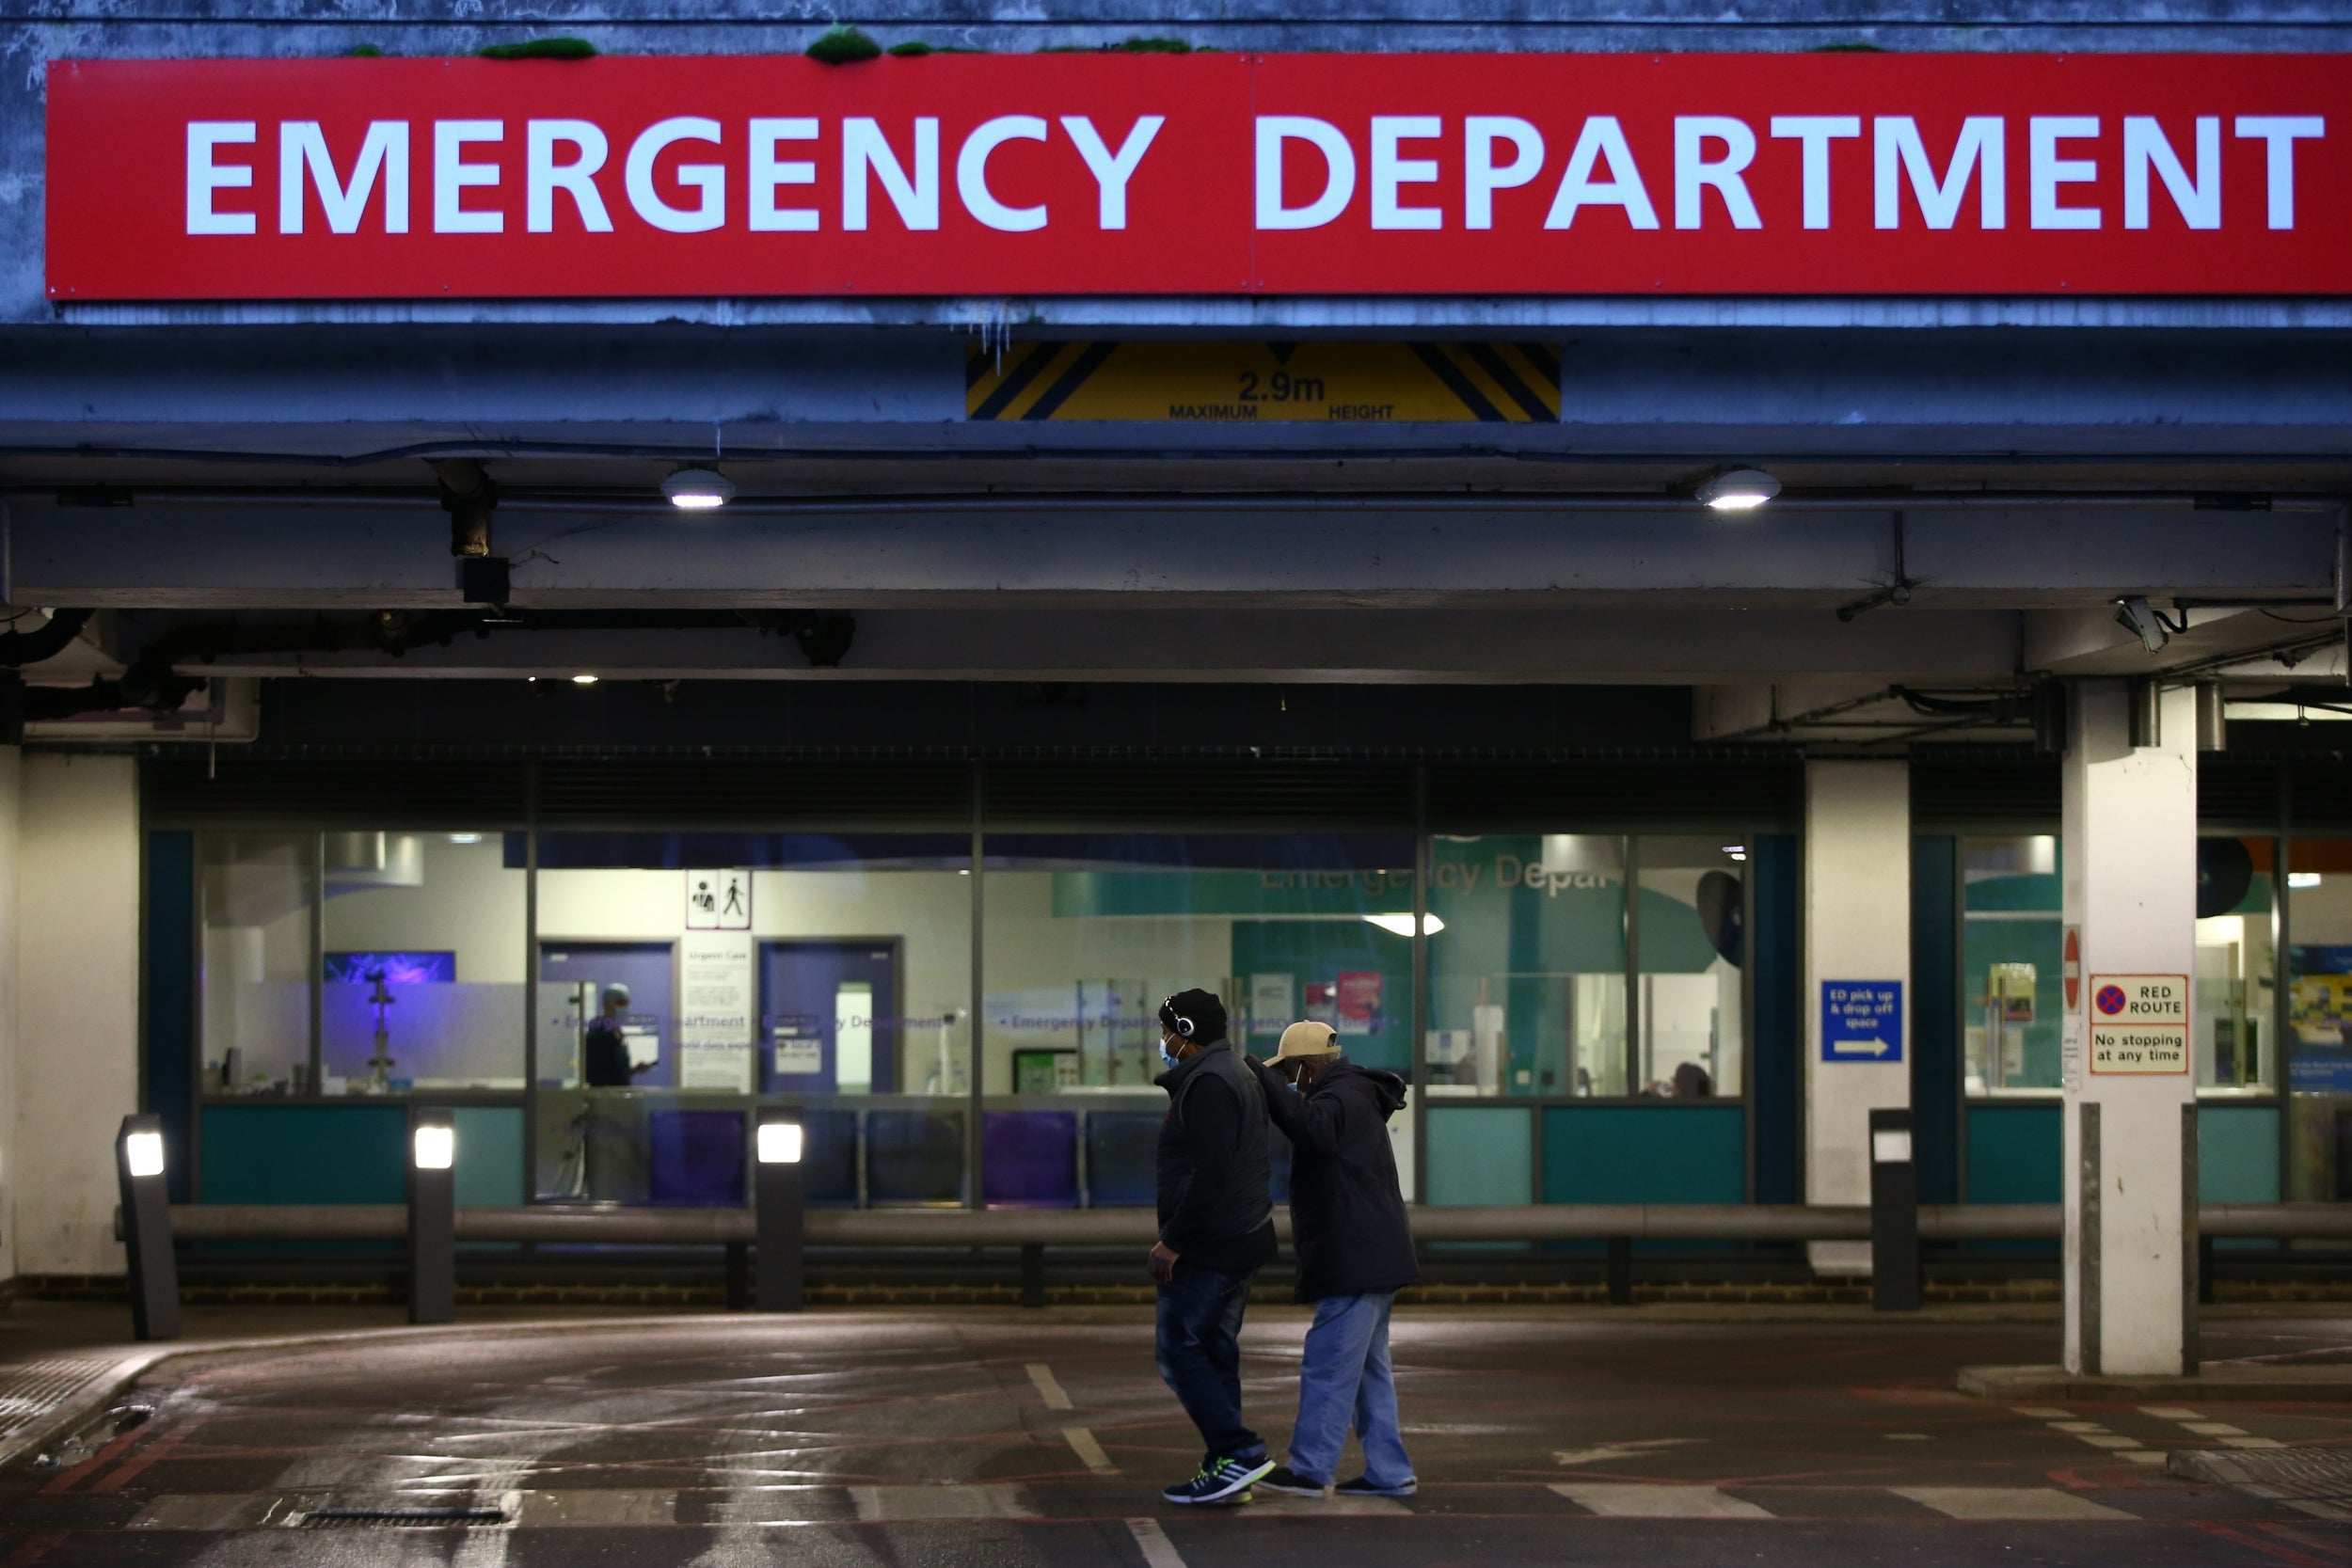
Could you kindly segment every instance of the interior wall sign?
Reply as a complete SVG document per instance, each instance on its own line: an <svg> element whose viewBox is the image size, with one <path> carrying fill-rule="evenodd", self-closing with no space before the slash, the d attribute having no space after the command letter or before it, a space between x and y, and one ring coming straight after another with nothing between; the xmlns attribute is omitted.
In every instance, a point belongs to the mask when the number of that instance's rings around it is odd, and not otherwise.
<svg viewBox="0 0 2352 1568"><path fill-rule="evenodd" d="M939 55L833 67L798 57L57 61L48 67L47 279L57 300L1099 294L2335 294L2352 291L2352 76L2340 56L1910 55Z"/></svg>

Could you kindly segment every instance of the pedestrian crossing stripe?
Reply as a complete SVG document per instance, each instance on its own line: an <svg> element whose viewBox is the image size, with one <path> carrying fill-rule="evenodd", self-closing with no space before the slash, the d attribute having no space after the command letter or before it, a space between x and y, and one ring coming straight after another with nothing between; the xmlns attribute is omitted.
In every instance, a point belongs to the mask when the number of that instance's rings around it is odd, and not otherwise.
<svg viewBox="0 0 2352 1568"><path fill-rule="evenodd" d="M1102 420L1217 423L1558 422L1561 355L1552 345L1517 342L1361 342L1047 341L998 348L974 344L966 356L966 418L976 421Z"/></svg>

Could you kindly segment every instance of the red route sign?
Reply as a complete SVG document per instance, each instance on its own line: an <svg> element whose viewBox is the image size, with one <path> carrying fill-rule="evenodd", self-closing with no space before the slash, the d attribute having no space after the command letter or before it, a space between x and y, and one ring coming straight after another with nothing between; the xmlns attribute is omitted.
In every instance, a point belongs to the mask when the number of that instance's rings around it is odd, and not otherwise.
<svg viewBox="0 0 2352 1568"><path fill-rule="evenodd" d="M2321 295L2352 293L2352 87L2343 56L2225 55L936 55L831 68L798 56L55 62L48 68L47 279L58 300L1027 294L2107 294Z"/></svg>

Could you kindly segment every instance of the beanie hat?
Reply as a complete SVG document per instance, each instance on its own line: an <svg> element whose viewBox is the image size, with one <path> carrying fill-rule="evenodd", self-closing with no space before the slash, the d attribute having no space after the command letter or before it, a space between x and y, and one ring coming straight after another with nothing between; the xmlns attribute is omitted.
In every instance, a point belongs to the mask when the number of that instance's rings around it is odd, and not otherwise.
<svg viewBox="0 0 2352 1568"><path fill-rule="evenodd" d="M1163 1003L1158 1012L1159 1021L1168 1030L1191 1044L1204 1046L1224 1038L1227 1025L1226 1008L1215 993L1198 988L1179 991Z"/></svg>
<svg viewBox="0 0 2352 1568"><path fill-rule="evenodd" d="M1340 1049L1335 1029L1331 1025L1318 1022L1309 1021L1293 1023L1285 1029L1273 1060L1325 1057L1339 1054Z"/></svg>

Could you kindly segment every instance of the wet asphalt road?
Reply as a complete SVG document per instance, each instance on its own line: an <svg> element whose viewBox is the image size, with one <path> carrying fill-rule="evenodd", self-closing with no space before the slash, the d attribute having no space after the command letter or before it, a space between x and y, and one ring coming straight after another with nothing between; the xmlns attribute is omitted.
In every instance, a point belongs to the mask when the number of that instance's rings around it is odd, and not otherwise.
<svg viewBox="0 0 2352 1568"><path fill-rule="evenodd" d="M1145 1314L922 1311L577 1324L538 1333L507 1327L170 1363L134 1393L153 1418L59 1466L0 1474L0 1568L156 1565L736 1565L1264 1568L1273 1561L1485 1568L1500 1563L2036 1563L2352 1565L2352 1520L2166 1474L2162 1455L2187 1447L2352 1449L2352 1406L1988 1405L1952 1391L1958 1366L2051 1359L2051 1325L1982 1322L1661 1322L1646 1316L1427 1309L1399 1314L1395 1354L1407 1433L1423 1489L1404 1501L1260 1500L1214 1513L1162 1505L1157 1488L1191 1470L1197 1443L1153 1372ZM1279 1449L1289 1427L1303 1314L1259 1309L1246 1337L1250 1416ZM2209 1323L2209 1356L2352 1354L2352 1322L2284 1318Z"/></svg>

